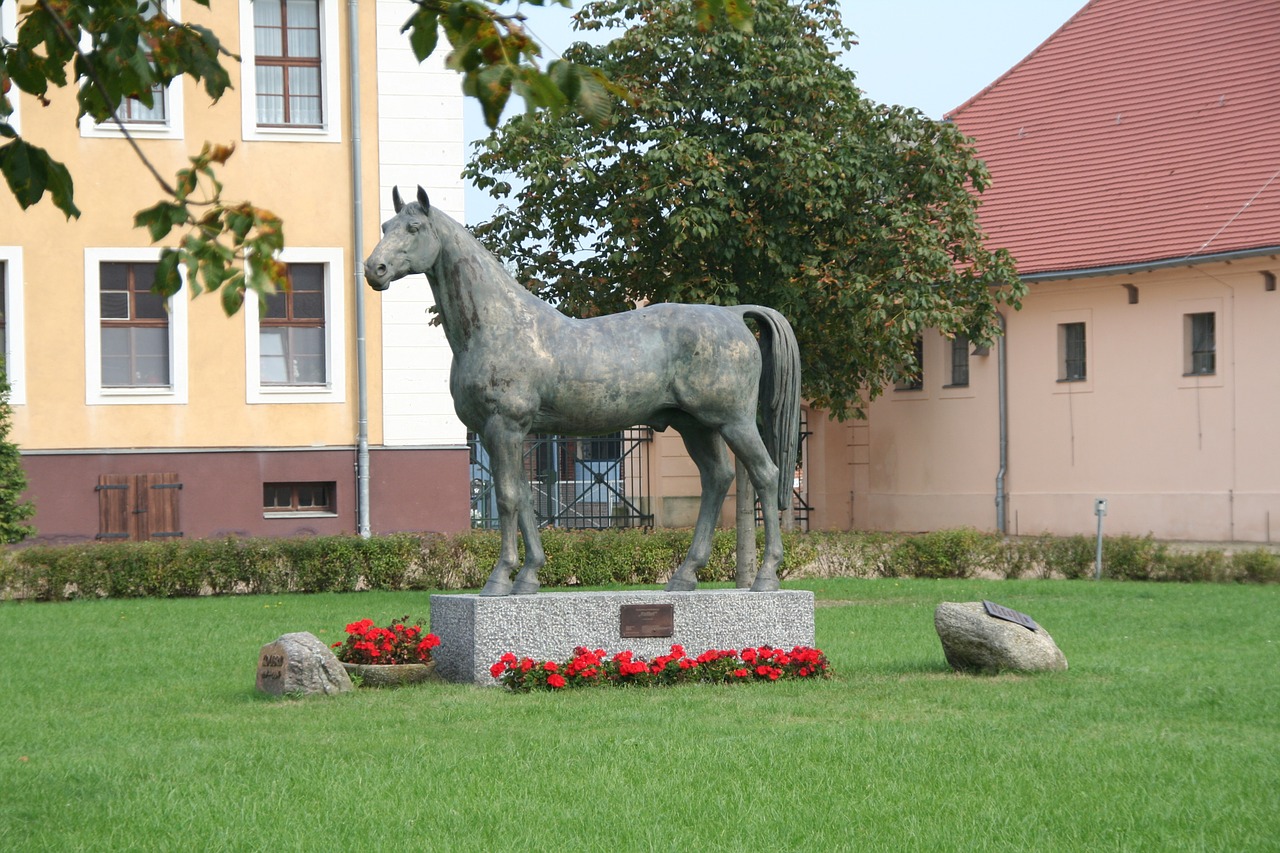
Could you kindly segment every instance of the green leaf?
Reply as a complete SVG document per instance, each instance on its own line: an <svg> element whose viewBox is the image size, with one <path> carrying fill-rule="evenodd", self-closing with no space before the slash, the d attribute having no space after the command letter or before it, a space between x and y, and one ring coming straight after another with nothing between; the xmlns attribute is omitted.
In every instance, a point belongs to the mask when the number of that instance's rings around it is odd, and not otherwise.
<svg viewBox="0 0 1280 853"><path fill-rule="evenodd" d="M182 285L182 280L179 270L180 253L177 249L167 248L162 250L157 264L152 291L170 298L178 293Z"/></svg>
<svg viewBox="0 0 1280 853"><path fill-rule="evenodd" d="M0 173L4 174L8 186L21 207L25 209L39 202L47 190L51 195L55 204L69 218L78 217L80 213L73 203L73 187L69 172L63 164L53 159L44 149L29 143L19 136L14 136L8 144L0 148Z"/></svg>
<svg viewBox="0 0 1280 853"><path fill-rule="evenodd" d="M171 232L173 228L186 222L187 218L186 207L167 201L163 201L150 208L145 209L136 213L134 219L135 227L146 227L153 243L162 240Z"/></svg>
<svg viewBox="0 0 1280 853"><path fill-rule="evenodd" d="M68 219L79 216L80 212L73 202L74 190L73 181L69 171L63 163L49 159L47 166L47 186L55 205L64 212Z"/></svg>
<svg viewBox="0 0 1280 853"><path fill-rule="evenodd" d="M469 80L474 80L474 94L481 103L485 120L488 127L492 128L496 127L511 93L511 83L513 75L507 66L489 66L481 70L473 76L468 74Z"/></svg>
<svg viewBox="0 0 1280 853"><path fill-rule="evenodd" d="M612 101L608 92L598 73L591 69L580 69L578 76L579 84L575 104L583 115L594 124L599 125L609 118L612 110Z"/></svg>
<svg viewBox="0 0 1280 853"><path fill-rule="evenodd" d="M238 312L243 305L245 294L245 289L243 285L235 285L229 284L221 288L221 304L226 315L231 316Z"/></svg>
<svg viewBox="0 0 1280 853"><path fill-rule="evenodd" d="M401 29L401 33L408 32L410 45L418 61L422 62L435 51L438 41L439 22L437 12L425 7L419 7Z"/></svg>

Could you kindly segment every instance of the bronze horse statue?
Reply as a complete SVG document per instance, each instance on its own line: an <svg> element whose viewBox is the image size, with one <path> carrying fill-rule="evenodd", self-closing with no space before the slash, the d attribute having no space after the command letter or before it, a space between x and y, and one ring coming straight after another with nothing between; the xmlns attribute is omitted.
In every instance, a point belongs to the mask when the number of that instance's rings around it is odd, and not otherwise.
<svg viewBox="0 0 1280 853"><path fill-rule="evenodd" d="M583 436L604 434L639 424L677 430L699 471L702 496L691 547L665 588L691 591L710 556L714 526L735 473L725 445L743 462L764 508L765 549L752 590L778 590L777 570L784 554L778 512L789 504L799 425L799 350L791 326L781 314L768 307L661 304L589 319L570 318L520 285L465 227L431 206L422 187L407 205L393 189L394 217L382 226L383 236L364 264L366 280L378 292L405 275L426 273L453 357L449 385L459 419L477 434L490 456L499 513L501 551L482 595L528 594L539 589L538 571L545 562L530 488L522 469L524 439L531 431ZM524 536L525 560L513 583L511 573L518 564L517 530ZM743 321L747 317L758 323L759 337ZM762 429L757 427L757 405L764 411Z"/></svg>

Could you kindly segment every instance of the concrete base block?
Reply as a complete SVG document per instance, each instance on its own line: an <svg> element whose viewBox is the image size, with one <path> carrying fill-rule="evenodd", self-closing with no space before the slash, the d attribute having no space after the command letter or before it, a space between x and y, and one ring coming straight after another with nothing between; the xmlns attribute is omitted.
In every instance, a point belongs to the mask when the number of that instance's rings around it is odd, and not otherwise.
<svg viewBox="0 0 1280 853"><path fill-rule="evenodd" d="M815 645L813 592L804 590L765 592L731 589L682 592L642 591L577 592L489 597L474 594L431 595L430 628L443 642L433 652L437 674L446 680L488 686L497 685L488 670L506 652L541 660L566 660L576 647L601 648L612 654L628 649L647 660L668 652L672 644L680 644L691 657L710 649L738 649L767 645L785 649ZM629 635L635 633L638 612L645 632L671 615L671 636L623 636L623 619L627 618ZM644 613L658 616L649 621Z"/></svg>

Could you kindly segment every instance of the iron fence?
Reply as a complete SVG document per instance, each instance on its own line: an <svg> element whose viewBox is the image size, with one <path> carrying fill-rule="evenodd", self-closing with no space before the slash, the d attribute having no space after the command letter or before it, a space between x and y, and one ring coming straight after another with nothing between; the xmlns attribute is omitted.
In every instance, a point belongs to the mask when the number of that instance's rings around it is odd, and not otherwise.
<svg viewBox="0 0 1280 853"><path fill-rule="evenodd" d="M526 438L523 457L524 474L532 488L535 511L539 526L574 529L632 527L652 527L655 519L649 510L649 483L647 458L640 448L652 440L652 429L638 427L607 435L589 438L576 438L550 435L532 435ZM471 455L471 516L473 528L496 529L498 525L497 505L488 455L474 433L468 433Z"/></svg>

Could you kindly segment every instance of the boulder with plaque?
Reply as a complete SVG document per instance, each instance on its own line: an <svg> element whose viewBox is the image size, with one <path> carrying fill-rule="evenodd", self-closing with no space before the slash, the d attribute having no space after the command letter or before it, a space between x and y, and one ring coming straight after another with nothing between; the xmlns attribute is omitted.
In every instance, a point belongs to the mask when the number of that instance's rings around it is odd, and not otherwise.
<svg viewBox="0 0 1280 853"><path fill-rule="evenodd" d="M958 671L994 672L1007 671L1047 671L1067 669L1067 660L1050 635L1029 616L989 601L976 602L942 602L935 610L935 625L948 664Z"/></svg>
<svg viewBox="0 0 1280 853"><path fill-rule="evenodd" d="M327 695L346 692L353 689L353 685L345 669L330 649L314 635L304 632L286 634L260 648L256 684L258 690L276 696L301 696L317 694Z"/></svg>

